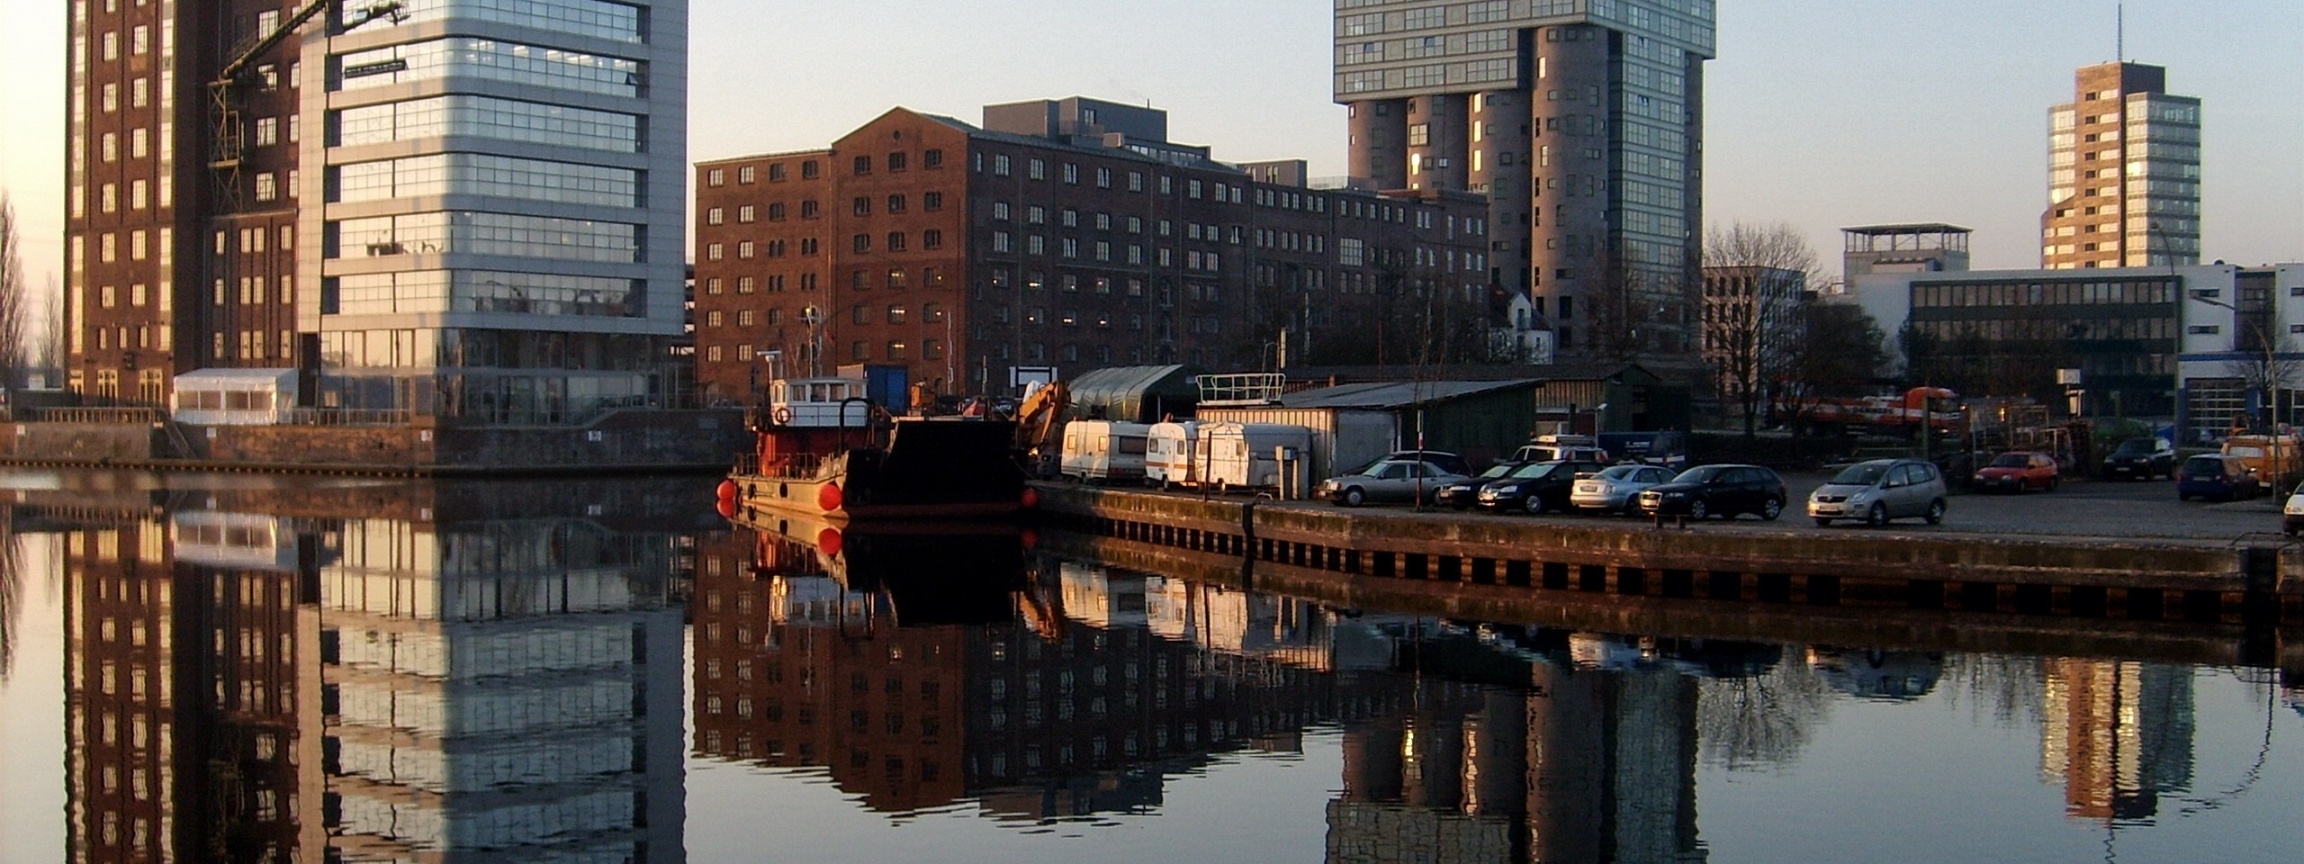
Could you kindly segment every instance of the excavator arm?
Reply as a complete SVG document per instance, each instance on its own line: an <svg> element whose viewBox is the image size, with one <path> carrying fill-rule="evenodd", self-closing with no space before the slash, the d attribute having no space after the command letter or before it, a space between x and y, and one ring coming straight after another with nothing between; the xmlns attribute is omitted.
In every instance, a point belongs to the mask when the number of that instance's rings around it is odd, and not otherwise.
<svg viewBox="0 0 2304 864"><path fill-rule="evenodd" d="M1047 444L1062 421L1062 417L1069 405L1069 390L1062 381L1052 381L1033 393L1016 409L1016 450L1025 451L1037 449Z"/></svg>

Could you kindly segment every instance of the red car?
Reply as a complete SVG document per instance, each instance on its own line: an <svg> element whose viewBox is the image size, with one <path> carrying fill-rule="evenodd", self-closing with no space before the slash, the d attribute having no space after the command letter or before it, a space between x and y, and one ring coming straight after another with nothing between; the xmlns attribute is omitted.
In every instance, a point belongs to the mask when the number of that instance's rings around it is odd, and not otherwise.
<svg viewBox="0 0 2304 864"><path fill-rule="evenodd" d="M2059 482L2059 468L2054 458L2044 453L2021 451L2014 451L1999 455L1973 475L1973 485L1979 491L1998 491L2021 492L2033 489L2054 490Z"/></svg>

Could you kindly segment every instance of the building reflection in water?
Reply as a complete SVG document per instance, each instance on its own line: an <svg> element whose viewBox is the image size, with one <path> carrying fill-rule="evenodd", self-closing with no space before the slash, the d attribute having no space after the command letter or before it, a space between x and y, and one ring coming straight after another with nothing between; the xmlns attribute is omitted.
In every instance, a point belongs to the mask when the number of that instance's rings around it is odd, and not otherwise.
<svg viewBox="0 0 2304 864"><path fill-rule="evenodd" d="M1450 624L1424 618L1338 612L1309 602L1024 554L1025 578L1001 585L986 621L907 624L904 593L874 580L887 562L964 559L953 550L868 561L852 537L828 544L800 529L783 536L736 533L701 550L695 603L695 744L697 755L827 773L840 790L891 815L969 804L1000 818L1047 820L1139 811L1160 804L1167 776L1197 770L1219 754L1249 750L1295 751L1307 726L1342 729L1343 790L1328 806L1327 860L1337 862L1448 861L1703 861L1696 830L1697 677L1752 674L1776 664L1780 650L1741 644L1682 644Z"/></svg>
<svg viewBox="0 0 2304 864"><path fill-rule="evenodd" d="M2042 775L2046 782L2063 785L2068 816L2109 822L2149 820L2158 814L2161 795L2187 789L2192 781L2195 726L2192 669L2177 666L2078 659L2044 660Z"/></svg>
<svg viewBox="0 0 2304 864"><path fill-rule="evenodd" d="M73 861L680 861L683 824L681 613L670 601L691 527L653 515L694 490L551 484L440 484L214 493L170 508L32 502L22 509L66 536L70 838Z"/></svg>

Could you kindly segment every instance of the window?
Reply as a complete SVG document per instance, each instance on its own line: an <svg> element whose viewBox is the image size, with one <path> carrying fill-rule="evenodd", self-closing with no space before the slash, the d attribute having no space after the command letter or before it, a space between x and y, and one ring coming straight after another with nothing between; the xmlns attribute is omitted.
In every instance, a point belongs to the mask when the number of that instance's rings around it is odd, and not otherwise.
<svg viewBox="0 0 2304 864"><path fill-rule="evenodd" d="M908 154L900 152L895 152L887 154L886 161L887 170L891 172L901 172L907 170L908 164Z"/></svg>
<svg viewBox="0 0 2304 864"><path fill-rule="evenodd" d="M786 163L774 163L769 166L769 178L770 182L784 182L787 178L787 167Z"/></svg>
<svg viewBox="0 0 2304 864"><path fill-rule="evenodd" d="M939 149L929 149L922 152L924 168L933 169L940 168L943 163L943 151Z"/></svg>
<svg viewBox="0 0 2304 864"><path fill-rule="evenodd" d="M902 324L907 323L907 308L900 304L890 304L886 309L886 321L891 324Z"/></svg>
<svg viewBox="0 0 2304 864"><path fill-rule="evenodd" d="M867 216L871 214L871 199L867 196L859 196L852 199L852 214L858 216Z"/></svg>
<svg viewBox="0 0 2304 864"><path fill-rule="evenodd" d="M802 179L817 179L820 175L821 169L819 163L814 160L806 160L801 163L801 173Z"/></svg>
<svg viewBox="0 0 2304 864"><path fill-rule="evenodd" d="M905 196L900 194L892 194L887 197L886 212L893 214L903 213L907 209Z"/></svg>
<svg viewBox="0 0 2304 864"><path fill-rule="evenodd" d="M724 170L715 168L708 171L707 176L707 186L714 187L719 187L724 185Z"/></svg>
<svg viewBox="0 0 2304 864"><path fill-rule="evenodd" d="M859 176L872 174L872 158L868 155L860 155L853 158L853 174Z"/></svg>
<svg viewBox="0 0 2304 864"><path fill-rule="evenodd" d="M1063 182L1069 185L1076 185L1079 181L1079 172L1077 164L1067 162L1062 165L1062 176Z"/></svg>
<svg viewBox="0 0 2304 864"><path fill-rule="evenodd" d="M724 223L724 213L723 208L715 207L707 210L707 224L714 225L719 225Z"/></svg>
<svg viewBox="0 0 2304 864"><path fill-rule="evenodd" d="M1034 180L1047 180L1046 163L1041 158L1031 158L1028 164L1028 178Z"/></svg>
<svg viewBox="0 0 2304 864"><path fill-rule="evenodd" d="M265 202L276 200L278 196L278 191L275 173L266 172L255 175L254 197L256 201Z"/></svg>
<svg viewBox="0 0 2304 864"><path fill-rule="evenodd" d="M922 238L922 245L924 250L937 250L942 248L942 238L940 229L928 229L923 231Z"/></svg>
<svg viewBox="0 0 2304 864"><path fill-rule="evenodd" d="M931 212L940 211L943 206L943 194L938 191L929 191L922 194L923 210Z"/></svg>
<svg viewBox="0 0 2304 864"><path fill-rule="evenodd" d="M738 182L741 184L752 184L755 180L755 166L741 166L738 172Z"/></svg>
<svg viewBox="0 0 2304 864"><path fill-rule="evenodd" d="M786 205L781 202L768 204L767 213L767 217L769 221L784 221L786 217Z"/></svg>
<svg viewBox="0 0 2304 864"><path fill-rule="evenodd" d="M811 200L801 201L800 212L800 218L807 219L819 218L820 212L819 202Z"/></svg>
<svg viewBox="0 0 2304 864"><path fill-rule="evenodd" d="M1011 172L1010 157L1004 154L998 154L994 155L993 172L996 176L1009 176Z"/></svg>
<svg viewBox="0 0 2304 864"><path fill-rule="evenodd" d="M890 232L887 236L887 252L902 252L907 250L906 235L901 232Z"/></svg>

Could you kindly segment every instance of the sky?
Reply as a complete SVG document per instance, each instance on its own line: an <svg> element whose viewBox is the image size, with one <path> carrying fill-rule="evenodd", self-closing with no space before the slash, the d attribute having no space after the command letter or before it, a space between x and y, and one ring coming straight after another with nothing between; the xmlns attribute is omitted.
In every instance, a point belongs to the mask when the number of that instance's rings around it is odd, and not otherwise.
<svg viewBox="0 0 2304 864"><path fill-rule="evenodd" d="M1841 226L1943 221L1972 228L1975 268L2036 268L2038 220L2046 198L2047 108L2073 98L2073 70L2117 58L2116 0L1719 0L1719 56L1705 66L1705 222L1788 223L1809 240L1827 269L1836 271ZM1079 95L1167 109L1173 141L1210 146L1223 161L1306 158L1315 177L1345 173L1345 110L1331 101L1331 0L849 0L836 6L743 0L691 0L689 161L820 147L896 105L978 121L982 104ZM2304 261L2304 63L2304 0L2129 0L2125 5L2125 58L2167 67L2170 92L2204 100L2204 258L2240 264ZM27 274L36 286L61 268L65 0L10 0L0 37L0 181L26 223Z"/></svg>

